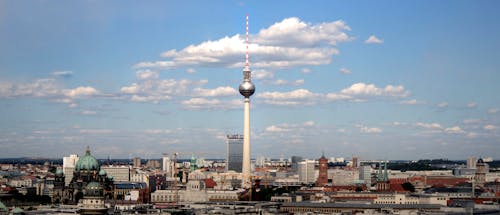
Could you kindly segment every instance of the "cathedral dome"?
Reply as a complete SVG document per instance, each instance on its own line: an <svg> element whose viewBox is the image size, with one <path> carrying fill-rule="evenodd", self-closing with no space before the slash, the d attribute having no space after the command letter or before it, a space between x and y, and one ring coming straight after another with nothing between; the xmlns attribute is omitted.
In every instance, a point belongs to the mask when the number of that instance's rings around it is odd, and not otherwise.
<svg viewBox="0 0 500 215"><path fill-rule="evenodd" d="M102 196L103 192L103 188L101 184L97 182L90 182L86 185L85 190L85 196Z"/></svg>
<svg viewBox="0 0 500 215"><path fill-rule="evenodd" d="M78 160L75 167L76 171L85 170L99 170L99 164L96 158L92 156L91 156L89 147L88 146L86 152L85 156L84 156Z"/></svg>

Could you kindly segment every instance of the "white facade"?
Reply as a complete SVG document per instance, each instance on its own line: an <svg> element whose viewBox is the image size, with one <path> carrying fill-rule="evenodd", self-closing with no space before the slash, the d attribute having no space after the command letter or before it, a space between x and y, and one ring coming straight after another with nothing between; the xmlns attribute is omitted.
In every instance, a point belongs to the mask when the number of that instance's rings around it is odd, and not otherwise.
<svg viewBox="0 0 500 215"><path fill-rule="evenodd" d="M371 166L367 165L361 165L359 169L359 180L362 180L369 188L371 185L371 170L372 170Z"/></svg>
<svg viewBox="0 0 500 215"><path fill-rule="evenodd" d="M315 161L313 160L305 160L298 163L298 165L299 181L303 183L313 183L315 182L317 177L315 172Z"/></svg>
<svg viewBox="0 0 500 215"><path fill-rule="evenodd" d="M65 178L65 186L68 186L71 181L73 177L73 173L75 169L76 163L77 163L79 159L78 155L74 154L72 154L68 157L63 157L63 171Z"/></svg>
<svg viewBox="0 0 500 215"><path fill-rule="evenodd" d="M169 177L173 177L173 173L174 174L172 170L173 170L173 163L168 156L164 155L162 159L162 169L165 174Z"/></svg>
<svg viewBox="0 0 500 215"><path fill-rule="evenodd" d="M111 165L109 166L102 166L101 169L106 171L106 172L108 176L112 176L115 182L125 182L130 181L130 167L128 166L115 166Z"/></svg>
<svg viewBox="0 0 500 215"><path fill-rule="evenodd" d="M151 194L151 201L154 203L177 202L196 202L219 201L238 201L238 191L230 190L207 190L205 187L205 183L201 180L190 180L187 185L186 190L157 190Z"/></svg>
<svg viewBox="0 0 500 215"><path fill-rule="evenodd" d="M446 206L449 199L448 197L442 196L413 196L402 194L394 194L392 195L386 195L377 197L374 201L375 204L437 204L441 205Z"/></svg>

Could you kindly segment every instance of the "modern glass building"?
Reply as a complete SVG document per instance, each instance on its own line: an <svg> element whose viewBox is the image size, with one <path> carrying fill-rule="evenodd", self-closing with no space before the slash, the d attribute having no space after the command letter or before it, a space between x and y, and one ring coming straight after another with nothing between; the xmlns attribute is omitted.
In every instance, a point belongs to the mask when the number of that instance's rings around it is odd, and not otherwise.
<svg viewBox="0 0 500 215"><path fill-rule="evenodd" d="M238 172L242 173L243 152L243 135L227 135L226 146L227 144L226 171L232 170Z"/></svg>

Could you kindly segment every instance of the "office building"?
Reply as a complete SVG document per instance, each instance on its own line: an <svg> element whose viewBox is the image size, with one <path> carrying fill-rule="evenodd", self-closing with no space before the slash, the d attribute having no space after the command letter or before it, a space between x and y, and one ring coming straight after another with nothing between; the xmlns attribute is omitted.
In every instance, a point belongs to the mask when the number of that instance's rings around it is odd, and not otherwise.
<svg viewBox="0 0 500 215"><path fill-rule="evenodd" d="M315 161L313 160L304 160L298 163L298 165L299 180L301 183L305 183L309 184L310 183L314 183L316 179L315 168Z"/></svg>
<svg viewBox="0 0 500 215"><path fill-rule="evenodd" d="M68 186L70 183L73 177L73 173L75 169L75 166L79 159L78 155L74 154L73 154L68 157L63 157L63 172L65 179L64 178L65 186Z"/></svg>
<svg viewBox="0 0 500 215"><path fill-rule="evenodd" d="M243 135L227 135L226 144L227 154L226 160L227 164L226 167L226 171L230 171L230 170L238 172L242 172L243 152L243 139L244 139Z"/></svg>

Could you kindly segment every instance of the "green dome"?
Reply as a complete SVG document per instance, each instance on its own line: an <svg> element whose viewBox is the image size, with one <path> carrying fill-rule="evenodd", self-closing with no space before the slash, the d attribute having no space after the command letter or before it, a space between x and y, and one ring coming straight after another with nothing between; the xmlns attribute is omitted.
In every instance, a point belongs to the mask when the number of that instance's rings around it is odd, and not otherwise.
<svg viewBox="0 0 500 215"><path fill-rule="evenodd" d="M17 214L25 212L20 208L18 207L15 207L12 211L13 214Z"/></svg>
<svg viewBox="0 0 500 215"><path fill-rule="evenodd" d="M57 169L55 174L58 175L63 175L64 173L62 169Z"/></svg>
<svg viewBox="0 0 500 215"><path fill-rule="evenodd" d="M88 196L102 196L103 190L103 188L101 184L97 182L90 182L86 185L85 190L85 195Z"/></svg>
<svg viewBox="0 0 500 215"><path fill-rule="evenodd" d="M99 170L99 164L97 160L97 159L92 156L91 156L89 147L88 146L86 152L85 156L84 156L78 160L75 167L76 171L85 170Z"/></svg>
<svg viewBox="0 0 500 215"><path fill-rule="evenodd" d="M105 170L103 169L102 168L99 172L99 175L103 176L107 174Z"/></svg>
<svg viewBox="0 0 500 215"><path fill-rule="evenodd" d="M0 200L0 211L5 211L3 212L8 211L8 209Z"/></svg>

